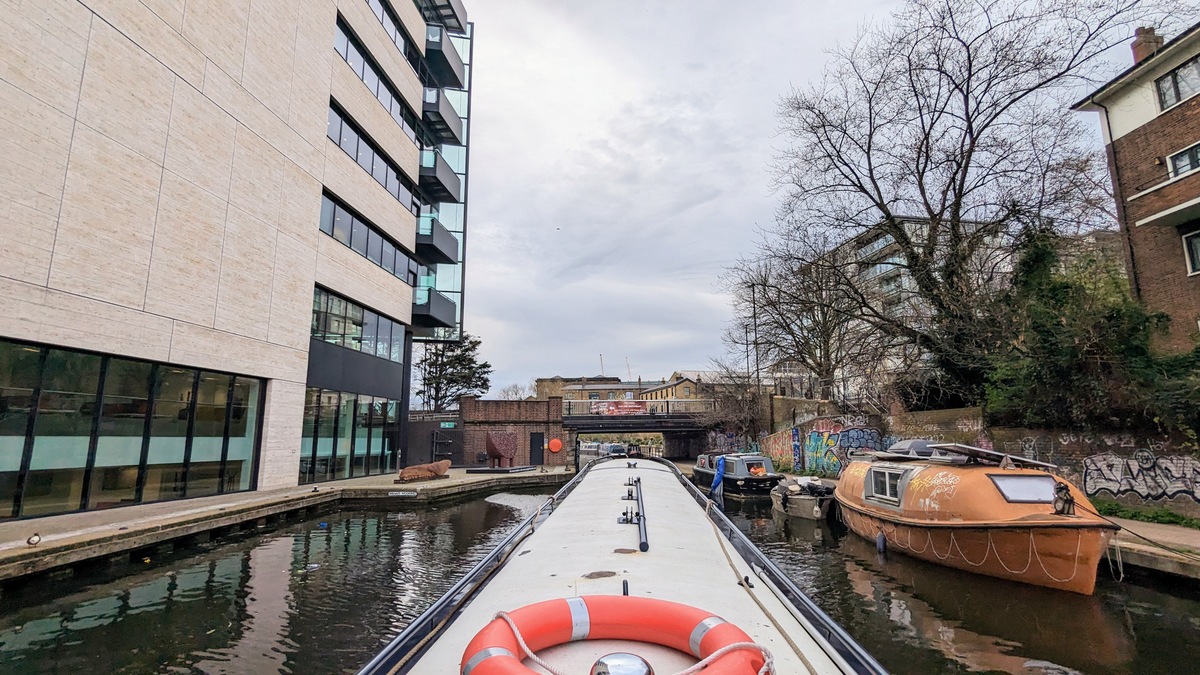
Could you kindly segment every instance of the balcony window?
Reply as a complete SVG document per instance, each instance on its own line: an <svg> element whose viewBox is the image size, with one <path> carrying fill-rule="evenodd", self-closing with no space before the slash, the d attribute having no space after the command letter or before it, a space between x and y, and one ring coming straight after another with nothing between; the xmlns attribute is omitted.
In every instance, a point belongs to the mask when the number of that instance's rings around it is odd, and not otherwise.
<svg viewBox="0 0 1200 675"><path fill-rule="evenodd" d="M1188 273L1190 275L1200 274L1200 231L1196 231L1183 237Z"/></svg>
<svg viewBox="0 0 1200 675"><path fill-rule="evenodd" d="M1171 177L1176 177L1200 167L1200 143L1199 143L1183 151L1170 156L1168 162Z"/></svg>
<svg viewBox="0 0 1200 675"><path fill-rule="evenodd" d="M1161 109L1165 110L1194 95L1200 91L1200 57L1196 57L1155 81Z"/></svg>

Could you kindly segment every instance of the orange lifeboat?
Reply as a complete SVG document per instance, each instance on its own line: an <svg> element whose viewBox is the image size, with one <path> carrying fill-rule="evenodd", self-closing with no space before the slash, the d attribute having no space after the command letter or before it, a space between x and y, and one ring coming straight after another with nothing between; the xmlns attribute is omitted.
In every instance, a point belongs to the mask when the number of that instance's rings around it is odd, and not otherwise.
<svg viewBox="0 0 1200 675"><path fill-rule="evenodd" d="M880 545L924 560L972 572L1089 595L1093 593L1099 561L1118 526L1099 516L1083 492L1055 473L1053 465L968 446L907 440L885 452L852 456L835 491L844 522L855 533Z"/></svg>
<svg viewBox="0 0 1200 675"><path fill-rule="evenodd" d="M713 675L748 675L758 673L766 661L765 653L743 630L704 610L679 603L643 597L619 596L584 596L539 602L499 615L482 629L469 643L460 662L460 675L527 675L535 672L522 664L526 650L521 647L521 640L531 653L571 641L594 639L610 639L653 643L675 649L703 660L723 652L708 664L704 671Z"/></svg>

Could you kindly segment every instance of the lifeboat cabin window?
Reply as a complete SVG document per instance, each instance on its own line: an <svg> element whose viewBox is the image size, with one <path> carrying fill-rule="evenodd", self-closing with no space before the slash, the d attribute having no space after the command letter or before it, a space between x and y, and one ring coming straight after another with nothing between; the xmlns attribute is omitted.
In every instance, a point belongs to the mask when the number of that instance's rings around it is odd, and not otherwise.
<svg viewBox="0 0 1200 675"><path fill-rule="evenodd" d="M893 503L898 503L900 498L900 483L905 471L900 469L872 468L870 472L870 479L867 484L871 490L868 496L883 501Z"/></svg>
<svg viewBox="0 0 1200 675"><path fill-rule="evenodd" d="M1055 478L1049 475L998 475L988 474L990 478L1007 501L1011 503L1053 503L1056 482Z"/></svg>
<svg viewBox="0 0 1200 675"><path fill-rule="evenodd" d="M745 465L748 473L752 476L766 476L769 472L769 471L764 460L745 460Z"/></svg>

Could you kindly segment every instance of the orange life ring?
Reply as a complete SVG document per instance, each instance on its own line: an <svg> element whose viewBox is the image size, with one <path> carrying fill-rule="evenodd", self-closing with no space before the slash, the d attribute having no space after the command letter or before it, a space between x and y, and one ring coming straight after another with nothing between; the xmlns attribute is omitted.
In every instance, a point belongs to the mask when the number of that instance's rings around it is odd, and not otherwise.
<svg viewBox="0 0 1200 675"><path fill-rule="evenodd" d="M610 639L645 642L666 646L702 659L729 645L754 641L743 630L704 610L678 603L650 598L626 596L584 596L549 600L529 605L506 613L518 629L527 646L534 652L567 642L590 639ZM524 657L512 628L502 618L496 618L484 627L469 643L460 662L460 675L527 675L535 672L521 664ZM765 661L762 651L748 648L732 650L711 663L704 671L706 675L738 675L758 673Z"/></svg>

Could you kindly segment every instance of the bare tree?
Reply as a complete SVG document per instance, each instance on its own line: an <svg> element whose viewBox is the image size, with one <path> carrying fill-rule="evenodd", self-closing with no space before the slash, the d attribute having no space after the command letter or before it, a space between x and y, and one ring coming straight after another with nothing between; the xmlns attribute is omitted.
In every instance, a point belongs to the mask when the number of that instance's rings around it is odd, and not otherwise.
<svg viewBox="0 0 1200 675"><path fill-rule="evenodd" d="M499 390L496 397L500 400L524 400L535 395L536 389L529 386L518 383L512 383Z"/></svg>
<svg viewBox="0 0 1200 675"><path fill-rule="evenodd" d="M783 195L776 236L764 246L763 257L782 269L804 269L840 291L814 301L826 310L858 320L887 338L929 354L937 368L968 397L978 398L988 369L988 356L999 338L988 306L1012 269L1004 254L1024 231L1048 225L1060 230L1106 223L1103 164L1092 144L1091 134L1066 108L1081 83L1098 81L1104 66L1100 55L1127 38L1138 21L1156 22L1173 9L1136 0L910 0L887 24L864 30L850 45L834 52L821 82L785 97L780 108L783 134L790 144L777 160L775 184ZM872 264L901 269L907 286L900 301L861 281ZM852 262L830 254L824 243L832 239L857 255ZM872 249L882 257L860 254Z"/></svg>
<svg viewBox="0 0 1200 675"><path fill-rule="evenodd" d="M743 371L731 363L717 360L712 363L717 375L696 383L698 388L704 397L713 400L713 409L699 416L701 424L710 428L718 428L742 437L749 443L757 441L768 428L769 398L755 382L754 373L748 369Z"/></svg>

